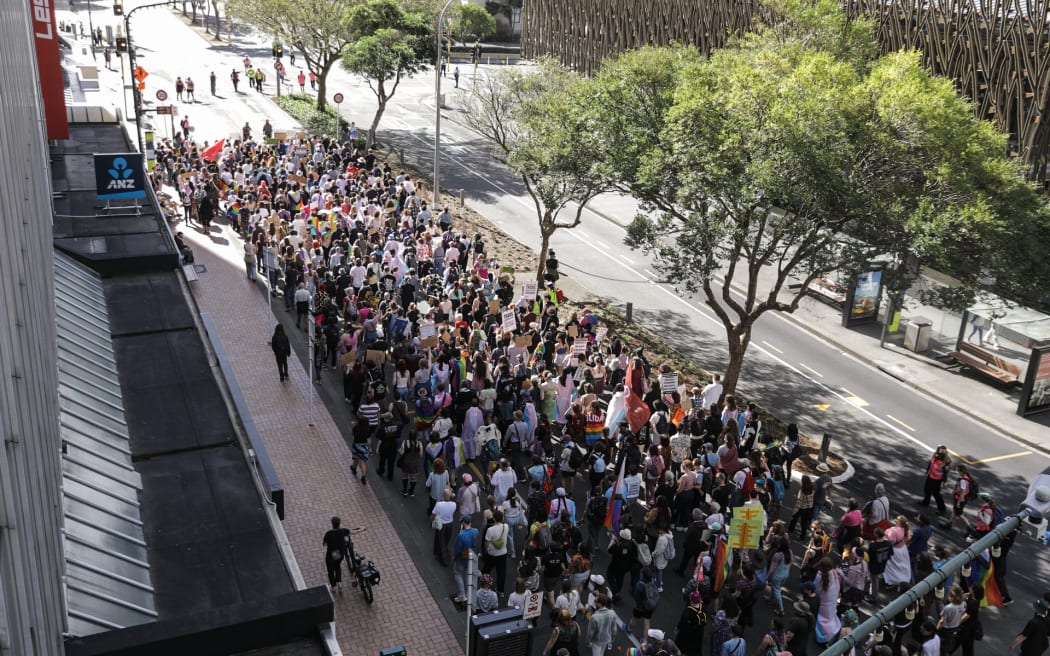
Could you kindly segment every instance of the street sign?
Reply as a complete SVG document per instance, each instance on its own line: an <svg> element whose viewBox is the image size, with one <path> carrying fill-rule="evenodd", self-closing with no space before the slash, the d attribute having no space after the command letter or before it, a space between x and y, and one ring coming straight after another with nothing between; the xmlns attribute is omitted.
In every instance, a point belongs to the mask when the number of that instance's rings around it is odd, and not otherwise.
<svg viewBox="0 0 1050 656"><path fill-rule="evenodd" d="M156 95L157 100L162 102L166 100L168 96L167 95L166 91L165 91L161 89L157 90Z"/></svg>
<svg viewBox="0 0 1050 656"><path fill-rule="evenodd" d="M172 115L172 106L168 105L159 105L155 107L156 114L161 115Z"/></svg>
<svg viewBox="0 0 1050 656"><path fill-rule="evenodd" d="M342 103L344 99L344 97L342 93L336 93L333 97L333 101L338 105Z"/></svg>
<svg viewBox="0 0 1050 656"><path fill-rule="evenodd" d="M522 618L527 620L538 617L541 613L543 597L543 592L533 592L525 600Z"/></svg>

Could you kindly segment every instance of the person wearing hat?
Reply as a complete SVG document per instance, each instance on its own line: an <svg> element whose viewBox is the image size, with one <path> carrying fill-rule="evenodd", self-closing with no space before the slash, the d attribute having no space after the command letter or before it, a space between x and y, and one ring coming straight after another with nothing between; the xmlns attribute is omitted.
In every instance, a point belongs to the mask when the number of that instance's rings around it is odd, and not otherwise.
<svg viewBox="0 0 1050 656"><path fill-rule="evenodd" d="M793 604L794 614L785 626L785 644L784 649L792 654L797 654L801 656L805 656L808 643L814 627L814 619L809 604L804 601L798 601Z"/></svg>
<svg viewBox="0 0 1050 656"><path fill-rule="evenodd" d="M703 610L700 591L693 590L689 596L689 604L685 607L680 615L676 630L675 644L684 656L701 656L704 633L707 621L707 617Z"/></svg>
<svg viewBox="0 0 1050 656"><path fill-rule="evenodd" d="M633 591L639 579L642 567L638 561L638 548L632 537L632 531L626 528L619 531L618 537L614 536L607 548L611 558L607 571L608 581L613 603L617 603L619 599L619 594L627 573L631 576L630 590Z"/></svg>
<svg viewBox="0 0 1050 656"><path fill-rule="evenodd" d="M576 526L576 505L574 500L568 496L567 490L563 487L558 487L555 492L555 498L551 501L548 517L552 525L558 523L562 515L562 511L567 511L569 514L569 520L572 526Z"/></svg>
<svg viewBox="0 0 1050 656"><path fill-rule="evenodd" d="M1043 599L1037 599L1033 604L1034 614L1011 644L1011 651L1018 650L1019 656L1042 656L1050 646L1050 619L1048 619L1048 603Z"/></svg>

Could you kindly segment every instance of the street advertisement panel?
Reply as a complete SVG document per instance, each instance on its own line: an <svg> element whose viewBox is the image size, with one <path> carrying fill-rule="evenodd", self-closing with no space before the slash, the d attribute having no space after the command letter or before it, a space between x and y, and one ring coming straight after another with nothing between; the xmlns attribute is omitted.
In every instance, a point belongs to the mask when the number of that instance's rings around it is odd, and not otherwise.
<svg viewBox="0 0 1050 656"><path fill-rule="evenodd" d="M855 275L850 286L844 316L844 325L848 326L875 321L877 317L882 288L883 272L880 268Z"/></svg>
<svg viewBox="0 0 1050 656"><path fill-rule="evenodd" d="M1050 344L1033 348L1030 356L1027 373L1020 398L1017 413L1022 416L1044 412L1050 410Z"/></svg>

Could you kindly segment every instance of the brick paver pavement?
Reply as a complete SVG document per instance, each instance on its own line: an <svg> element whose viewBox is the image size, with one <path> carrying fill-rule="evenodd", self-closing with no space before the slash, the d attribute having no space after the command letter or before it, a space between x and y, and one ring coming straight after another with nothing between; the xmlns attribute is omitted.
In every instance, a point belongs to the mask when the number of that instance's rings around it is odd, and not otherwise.
<svg viewBox="0 0 1050 656"><path fill-rule="evenodd" d="M348 586L344 575L344 593L335 595L336 630L340 646L346 654L370 656L385 648L404 644L409 654L427 656L463 653L461 648L389 518L370 488L352 480L350 451L330 413L317 397L310 406L311 382L297 357L289 358L290 382L280 383L269 343L275 321L267 308L266 297L246 278L240 240L226 225L213 225L210 238L197 230L180 224L181 230L194 251L196 262L208 268L190 287L201 311L212 314L254 419L286 489L286 515L283 525L307 585L327 585L321 539L332 515L339 514L347 527L368 526L368 530L354 538L357 549L376 562L383 577L370 607L356 589Z"/></svg>

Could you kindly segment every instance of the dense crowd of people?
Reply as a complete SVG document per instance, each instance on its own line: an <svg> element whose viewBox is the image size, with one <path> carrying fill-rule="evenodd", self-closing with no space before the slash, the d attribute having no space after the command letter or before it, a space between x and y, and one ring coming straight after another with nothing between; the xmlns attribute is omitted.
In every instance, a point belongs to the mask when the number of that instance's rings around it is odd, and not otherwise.
<svg viewBox="0 0 1050 656"><path fill-rule="evenodd" d="M326 138L257 141L247 137L208 149L184 139L157 149L156 183L176 188L184 223L204 226L224 216L243 238L245 276L263 282L311 339L313 380L324 385L324 370L341 373L342 395L355 417L351 430L354 474L364 486L384 478L406 497L423 496L418 519L432 525L434 558L449 569L457 590L454 601L478 612L523 605L531 593L542 592L548 612L536 624L551 627L544 654L607 653L622 628L638 639L641 653L730 656L781 654L803 656L850 633L864 617L862 606L886 602L949 559L942 546L931 553L932 515L896 515L886 488L878 483L868 499L838 498L827 466L792 477L802 449L796 425L774 437L759 409L725 392L718 376L693 386L668 364L652 364L641 346L625 343L595 311L569 306L560 290L557 256L551 252L543 281L525 280L492 253L479 232L463 231L450 206L432 207L412 176L381 161L374 152ZM1005 578L1011 538L995 550L993 583L959 575L894 618L885 631L862 641L855 654L973 654L983 632L980 609L992 584L999 603L1010 603ZM956 467L950 512L941 492L954 470L943 446L928 461L923 503L935 502L947 532L959 523L978 538L1002 522L1002 514L964 466ZM760 531L745 548L732 548L729 527L760 509ZM289 337L278 324L271 344L282 383L288 378ZM679 608L674 624L652 626L659 605ZM765 604L773 618L767 626L756 625L756 608Z"/></svg>

